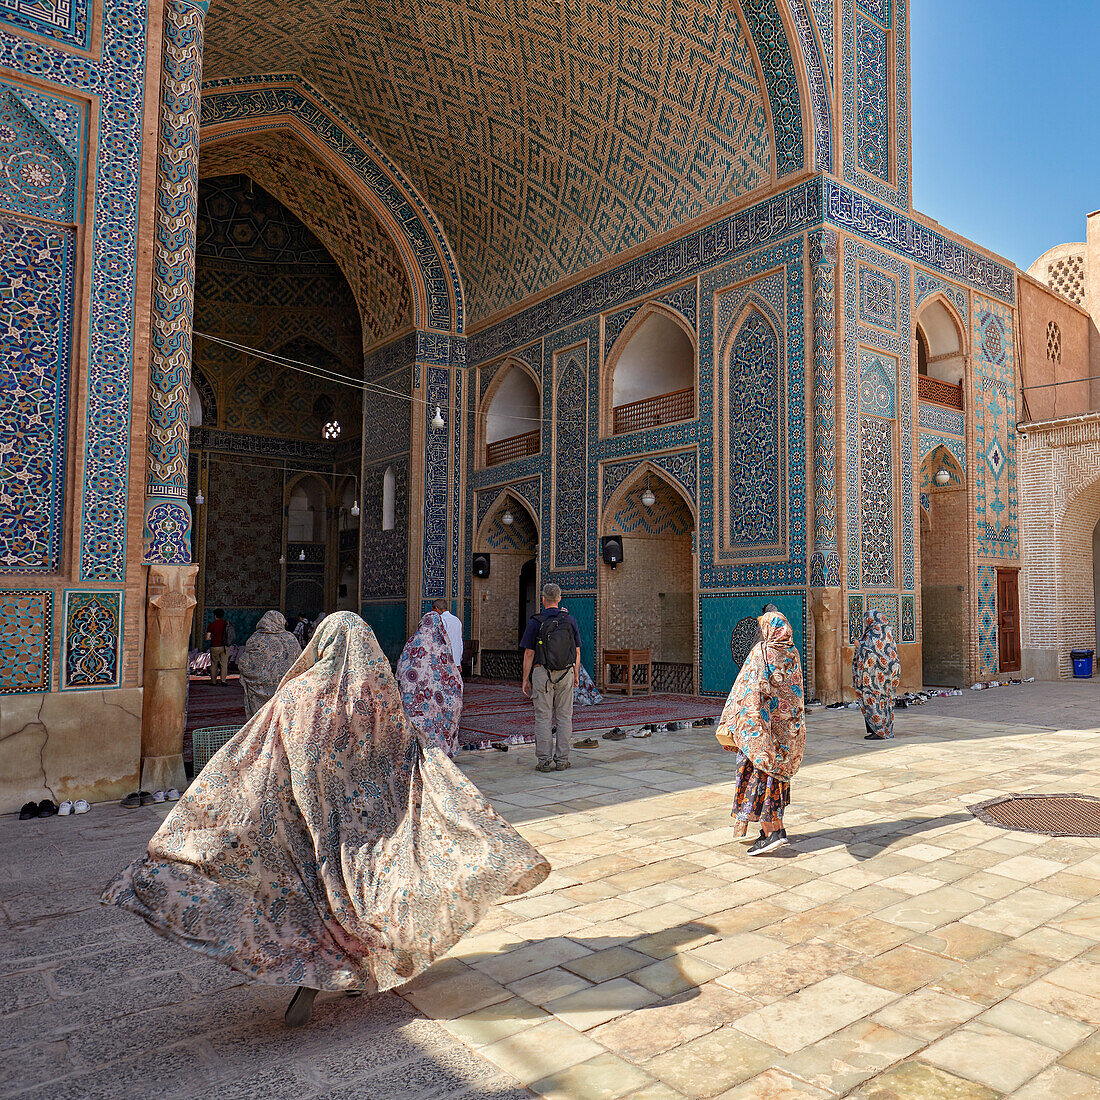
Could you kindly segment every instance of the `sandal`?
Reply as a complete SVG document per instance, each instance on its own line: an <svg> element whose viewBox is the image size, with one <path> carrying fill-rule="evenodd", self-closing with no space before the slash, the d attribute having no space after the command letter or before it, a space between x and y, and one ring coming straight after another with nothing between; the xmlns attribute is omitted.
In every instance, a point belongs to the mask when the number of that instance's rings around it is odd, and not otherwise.
<svg viewBox="0 0 1100 1100"><path fill-rule="evenodd" d="M286 1025L292 1028L301 1026L307 1023L312 1015L314 1000L319 991L308 987L299 986L287 1008L284 1017Z"/></svg>
<svg viewBox="0 0 1100 1100"><path fill-rule="evenodd" d="M121 808L137 808L141 806L141 795L137 792L132 792L121 800L119 804Z"/></svg>

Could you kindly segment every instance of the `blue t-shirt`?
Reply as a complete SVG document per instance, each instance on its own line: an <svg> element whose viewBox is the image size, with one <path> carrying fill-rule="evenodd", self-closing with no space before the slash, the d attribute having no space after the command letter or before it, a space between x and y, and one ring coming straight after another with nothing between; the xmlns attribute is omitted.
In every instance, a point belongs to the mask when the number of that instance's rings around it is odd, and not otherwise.
<svg viewBox="0 0 1100 1100"><path fill-rule="evenodd" d="M520 645L522 649L535 650L541 625L539 617L535 616L530 619L523 634ZM540 615L551 617L555 617L563 614L572 629L577 647L579 652L581 645L578 622L564 609L558 608L545 609Z"/></svg>

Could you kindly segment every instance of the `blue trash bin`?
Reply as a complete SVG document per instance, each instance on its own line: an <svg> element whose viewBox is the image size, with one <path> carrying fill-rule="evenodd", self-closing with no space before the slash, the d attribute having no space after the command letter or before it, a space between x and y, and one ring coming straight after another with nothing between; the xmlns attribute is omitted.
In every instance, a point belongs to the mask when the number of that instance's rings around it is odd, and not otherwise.
<svg viewBox="0 0 1100 1100"><path fill-rule="evenodd" d="M1073 672L1074 678L1091 678L1093 674L1093 664L1094 650L1075 650L1071 651L1071 658L1073 666Z"/></svg>

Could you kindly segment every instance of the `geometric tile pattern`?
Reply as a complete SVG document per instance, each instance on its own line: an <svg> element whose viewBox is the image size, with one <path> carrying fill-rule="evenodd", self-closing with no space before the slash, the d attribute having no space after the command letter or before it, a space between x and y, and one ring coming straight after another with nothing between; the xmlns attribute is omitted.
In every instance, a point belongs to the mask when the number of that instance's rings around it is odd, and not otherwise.
<svg viewBox="0 0 1100 1100"><path fill-rule="evenodd" d="M908 61L908 4L894 4L888 0L869 5L846 0L840 6L842 22L842 120L844 180L877 199L905 212L910 208L909 90Z"/></svg>
<svg viewBox="0 0 1100 1100"><path fill-rule="evenodd" d="M0 216L0 304L6 319L0 334L0 439L5 443L0 463L0 574L56 572L59 567L63 521L71 322L73 291L74 230Z"/></svg>
<svg viewBox="0 0 1100 1100"><path fill-rule="evenodd" d="M892 357L861 349L860 356L860 407L863 414L893 419L895 416L895 383L897 364Z"/></svg>
<svg viewBox="0 0 1100 1100"><path fill-rule="evenodd" d="M695 449L664 455L648 455L643 462L656 467L668 475L690 502L695 502L697 495L696 473L697 459ZM633 475L644 463L637 460L631 460L621 463L604 465L602 472L602 508L606 508L611 497L622 482Z"/></svg>
<svg viewBox="0 0 1100 1100"><path fill-rule="evenodd" d="M409 459L405 456L393 458L389 463L365 464L362 473L362 514L360 519L361 561L364 566L360 572L361 595L364 599L407 598L408 568ZM387 468L393 471L394 497L393 528L383 531L382 520L383 483ZM408 437L408 415L406 406L405 429L406 446Z"/></svg>
<svg viewBox="0 0 1100 1100"><path fill-rule="evenodd" d="M1005 558L1016 558L1018 545L1017 490L1016 484L1015 381L1012 311L996 301L975 296L974 304L975 392L975 448L977 457L975 479L979 553Z"/></svg>
<svg viewBox="0 0 1100 1100"><path fill-rule="evenodd" d="M51 680L53 592L46 590L0 590L0 694L49 692Z"/></svg>
<svg viewBox="0 0 1100 1100"><path fill-rule="evenodd" d="M810 237L810 255L812 268L813 318L813 414L814 454L813 459L815 528L810 582L812 587L838 586L840 582L837 549L836 485L835 296L837 238L833 230L823 229Z"/></svg>
<svg viewBox="0 0 1100 1100"><path fill-rule="evenodd" d="M854 644L858 642L863 633L864 599L861 594L849 592L848 603L849 644Z"/></svg>
<svg viewBox="0 0 1100 1100"><path fill-rule="evenodd" d="M200 158L200 262L267 264L277 263L296 264L296 275L308 274L310 264L338 264L359 306L365 347L379 343L412 323L412 291L405 265L391 237L368 206L312 151L285 132L251 134L204 148ZM251 196L243 178L255 180Z"/></svg>
<svg viewBox="0 0 1100 1100"><path fill-rule="evenodd" d="M119 591L87 591L65 590L63 611L64 631L61 666L61 690L120 687L122 618L123 593Z"/></svg>
<svg viewBox="0 0 1100 1100"><path fill-rule="evenodd" d="M643 536L663 536L672 537L690 534L694 528L694 521L690 511L681 497L658 479L654 479L649 485L656 499L654 504L647 508L641 500L644 484L635 483L620 502L614 516L610 518L609 529L624 535Z"/></svg>
<svg viewBox="0 0 1100 1100"><path fill-rule="evenodd" d="M779 370L778 337L774 328L759 310L752 309L740 327L729 353L729 376L727 387L729 406L728 474L724 475L730 487L728 544L732 549L776 545L780 538L780 513L783 508L782 472L785 464L781 439L782 418L780 412L783 390Z"/></svg>
<svg viewBox="0 0 1100 1100"><path fill-rule="evenodd" d="M27 32L86 50L90 44L92 0L0 0L0 23L5 23L22 32Z"/></svg>
<svg viewBox="0 0 1100 1100"><path fill-rule="evenodd" d="M587 349L578 349L562 354L565 362L559 367L556 361L557 383L554 429L554 445L556 466L554 569L584 568L586 559L585 544L588 497L586 485L587 459L587 377L582 363L587 360Z"/></svg>
<svg viewBox="0 0 1100 1100"><path fill-rule="evenodd" d="M860 491L861 580L864 587L893 587L894 580L893 423L876 417L863 417L860 421L860 460L861 464Z"/></svg>
<svg viewBox="0 0 1100 1100"><path fill-rule="evenodd" d="M965 324L968 316L968 296L962 288L947 282L918 269L915 273L914 284L914 304L918 308L929 295L939 292L944 294L951 302L959 312Z"/></svg>
<svg viewBox="0 0 1100 1100"><path fill-rule="evenodd" d="M778 176L802 166L802 127L797 78L775 0L748 0L741 6L754 33L772 106L777 146L774 156L751 48L735 8L691 0L674 21L655 9L599 0L571 9L567 23L536 8L398 7L388 11L382 34L374 11L348 5L336 32L308 1L284 6L250 0L216 7L209 18L205 71L214 80L250 73L296 73L324 91L361 132L388 152L442 222L460 263L471 321L485 317L559 280L678 225L765 182L774 163ZM570 150L566 172L557 150Z"/></svg>
<svg viewBox="0 0 1100 1100"><path fill-rule="evenodd" d="M896 332L897 328L897 298L898 290L896 281L890 277L871 268L861 265L859 269L859 314L861 322L873 325Z"/></svg>
<svg viewBox="0 0 1100 1100"><path fill-rule="evenodd" d="M683 316L688 323L690 330L694 332L696 325L696 289L694 283L650 300L652 302L659 301L670 306ZM651 308L647 302L645 306L626 309L605 318L604 327L604 337L605 359L613 347L618 337L635 316L644 308Z"/></svg>
<svg viewBox="0 0 1100 1100"><path fill-rule="evenodd" d="M510 510L514 519L510 525L505 525L501 518L504 508L493 518L483 537L484 544L490 550L519 552L524 551L534 551L538 544L538 532L528 513L521 506Z"/></svg>
<svg viewBox="0 0 1100 1100"><path fill-rule="evenodd" d="M920 428L948 434L961 436L964 431L964 418L962 413L946 409L940 406L920 401L918 405L918 424Z"/></svg>
<svg viewBox="0 0 1100 1100"><path fill-rule="evenodd" d="M898 640L901 636L899 628L899 614L898 597L894 595L874 595L868 594L865 598L865 612L880 611L885 617L893 637Z"/></svg>
<svg viewBox="0 0 1100 1100"><path fill-rule="evenodd" d="M978 637L979 641L978 672L979 676L997 672L999 660L997 628L996 589L996 572L994 567L980 562L978 569L977 587L978 597Z"/></svg>
<svg viewBox="0 0 1100 1100"><path fill-rule="evenodd" d="M900 638L902 642L914 642L916 638L915 615L915 598L910 595L901 596L901 631Z"/></svg>
<svg viewBox="0 0 1100 1100"><path fill-rule="evenodd" d="M832 50L831 28L827 47L829 58L829 69L824 68L820 45L816 37L808 5L814 4L816 0L790 0L791 14L798 37L808 84L813 116L814 134L815 166L819 170L832 171L832 111L828 87L831 82ZM830 29L832 21L830 9L828 20Z"/></svg>
<svg viewBox="0 0 1100 1100"><path fill-rule="evenodd" d="M860 169L885 181L889 179L889 87L887 51L890 33L875 21L860 14L856 19L856 138L857 164Z"/></svg>
<svg viewBox="0 0 1100 1100"><path fill-rule="evenodd" d="M63 223L78 221L77 210L81 201L80 174L76 160L43 119L39 117L39 110L53 123L55 114L62 120L69 121L77 113L73 105L57 97L37 96L40 106L37 112L24 100L20 86L0 80L0 206L12 213Z"/></svg>

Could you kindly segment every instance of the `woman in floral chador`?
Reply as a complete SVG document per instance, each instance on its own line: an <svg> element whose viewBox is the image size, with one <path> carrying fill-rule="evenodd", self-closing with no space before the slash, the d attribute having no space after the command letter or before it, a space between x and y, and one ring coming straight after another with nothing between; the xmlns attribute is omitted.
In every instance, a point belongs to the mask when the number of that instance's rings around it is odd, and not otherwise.
<svg viewBox="0 0 1100 1100"><path fill-rule="evenodd" d="M274 694L283 678L301 654L301 648L295 636L287 630L285 617L276 609L265 613L258 622L256 629L238 655L237 664L245 694L246 717L251 718Z"/></svg>
<svg viewBox="0 0 1100 1100"><path fill-rule="evenodd" d="M129 865L105 890L101 900L135 912L164 936L225 963L261 983L299 987L286 1013L292 1027L308 1021L317 990L379 992L407 983L450 949L502 895L525 893L545 879L550 866L489 804L443 753L419 735L403 712L395 679L371 629L354 613L341 612L326 619L268 704L212 758L150 842L147 856Z"/></svg>
<svg viewBox="0 0 1100 1100"><path fill-rule="evenodd" d="M396 676L403 706L409 719L421 734L432 741L451 758L457 752L463 687L460 671L454 661L452 647L440 613L433 610L424 615L414 635L406 644L397 665Z"/></svg>
<svg viewBox="0 0 1100 1100"><path fill-rule="evenodd" d="M790 780L801 764L806 735L802 668L790 624L781 613L772 610L758 619L762 639L755 644L742 666L729 695L715 736L727 751L736 751L736 789L733 810L735 836L746 836L749 821L760 821L761 833L747 853L753 856L764 854L788 843L783 823L784 810L790 802Z"/></svg>
<svg viewBox="0 0 1100 1100"><path fill-rule="evenodd" d="M860 698L867 730L866 740L879 740L893 738L893 703L900 679L900 663L897 649L885 617L880 610L868 610L864 617L864 632L855 650L853 661L853 685Z"/></svg>

